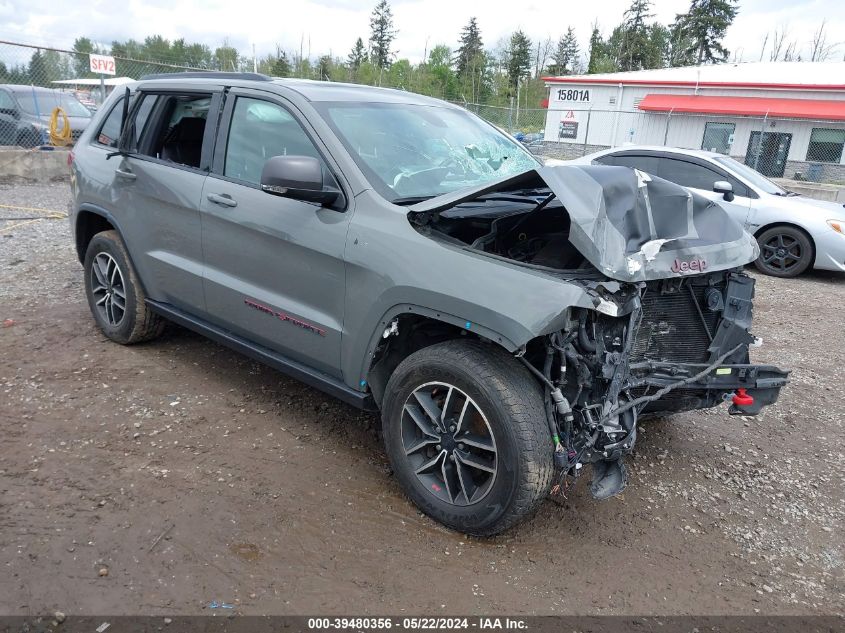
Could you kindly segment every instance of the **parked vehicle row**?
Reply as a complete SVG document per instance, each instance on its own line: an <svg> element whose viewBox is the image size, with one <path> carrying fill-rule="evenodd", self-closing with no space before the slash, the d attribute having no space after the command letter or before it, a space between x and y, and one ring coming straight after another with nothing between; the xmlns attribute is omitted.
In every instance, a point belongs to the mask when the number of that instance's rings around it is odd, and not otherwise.
<svg viewBox="0 0 845 633"><path fill-rule="evenodd" d="M92 111L83 105L73 94L59 90L14 84L0 84L0 145L15 145L23 147L33 147L46 142L49 131L51 114L56 107L61 107L67 115L70 123L72 138L75 142L92 119Z"/></svg>

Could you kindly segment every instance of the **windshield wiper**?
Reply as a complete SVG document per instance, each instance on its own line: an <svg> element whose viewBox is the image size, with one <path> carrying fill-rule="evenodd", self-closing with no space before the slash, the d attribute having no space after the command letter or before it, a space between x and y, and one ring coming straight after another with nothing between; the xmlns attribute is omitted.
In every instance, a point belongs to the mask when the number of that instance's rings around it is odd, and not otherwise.
<svg viewBox="0 0 845 633"><path fill-rule="evenodd" d="M435 197L434 195L421 195L419 196L413 196L401 197L390 200L391 203L397 205L401 206L414 204L428 200Z"/></svg>

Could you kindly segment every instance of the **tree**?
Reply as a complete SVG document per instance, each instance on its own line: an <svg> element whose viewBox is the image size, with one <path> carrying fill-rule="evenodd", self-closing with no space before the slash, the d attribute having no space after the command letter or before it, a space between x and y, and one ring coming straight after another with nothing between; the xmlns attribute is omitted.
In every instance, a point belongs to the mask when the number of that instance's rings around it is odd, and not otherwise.
<svg viewBox="0 0 845 633"><path fill-rule="evenodd" d="M32 55L29 62L28 69L29 81L34 84L49 87L53 87L51 82L60 79L66 79L68 75L72 72L67 63L57 51L51 50L42 51L38 48Z"/></svg>
<svg viewBox="0 0 845 633"><path fill-rule="evenodd" d="M323 55L318 60L317 70L318 72L318 80L331 80L331 76L334 62L330 55Z"/></svg>
<svg viewBox="0 0 845 633"><path fill-rule="evenodd" d="M691 37L682 24L677 21L669 27L669 34L667 64L671 67L677 67L693 65L696 63L695 48Z"/></svg>
<svg viewBox="0 0 845 633"><path fill-rule="evenodd" d="M396 36L397 32L394 28L392 12L387 0L380 0L371 14L370 23L371 34L370 38L371 60L378 68L385 69L389 68L393 54L390 47Z"/></svg>
<svg viewBox="0 0 845 633"><path fill-rule="evenodd" d="M688 54L693 54L698 64L707 63L717 63L726 61L729 56L729 51L722 46L721 41L724 37L727 29L732 23L738 11L735 0L692 0L689 11L685 14L679 14L676 18L676 23L689 42L686 50Z"/></svg>
<svg viewBox="0 0 845 633"><path fill-rule="evenodd" d="M508 81L508 85L513 91L517 90L520 80L525 77L529 76L531 65L531 53L532 45L530 39L526 36L522 30L518 30L511 35L506 53L506 61L505 68Z"/></svg>
<svg viewBox="0 0 845 633"><path fill-rule="evenodd" d="M426 63L419 66L417 75L421 77L414 89L441 98L446 98L454 87L455 74L452 69L452 53L448 46L440 44L432 48Z"/></svg>
<svg viewBox="0 0 845 633"><path fill-rule="evenodd" d="M72 61L74 76L80 78L87 78L95 76L90 71L90 67L89 54L99 52L89 38L85 37L78 37L74 42L72 50L79 54L73 56L73 61Z"/></svg>
<svg viewBox="0 0 845 633"><path fill-rule="evenodd" d="M548 37L544 40L537 40L534 70L534 78L537 80L546 68L548 60L552 54L552 46L553 48L551 37Z"/></svg>
<svg viewBox="0 0 845 633"><path fill-rule="evenodd" d="M832 53L836 46L835 44L828 44L827 39L827 34L825 33L826 21L827 20L823 19L818 30L814 32L810 48L810 61L826 61Z"/></svg>
<svg viewBox="0 0 845 633"><path fill-rule="evenodd" d="M239 63L239 55L238 50L228 44L228 39L224 39L223 44L214 51L214 59L217 69L223 71L237 71Z"/></svg>
<svg viewBox="0 0 845 633"><path fill-rule="evenodd" d="M475 102L481 89L482 82L487 66L487 57L484 51L482 37L475 17L471 17L469 22L463 29L459 38L459 45L456 52L455 63L456 74L461 84L463 94L470 94L470 100Z"/></svg>
<svg viewBox="0 0 845 633"><path fill-rule="evenodd" d="M560 75L564 75L573 74L576 70L579 51L579 46L573 28L569 27L565 36L561 37L558 42L553 58L555 66L555 72Z"/></svg>
<svg viewBox="0 0 845 633"><path fill-rule="evenodd" d="M638 70L649 68L650 48L649 38L650 34L646 20L652 16L650 12L650 0L633 0L632 4L624 14L624 22L615 29L611 39L617 52L618 65L620 70L627 71Z"/></svg>
<svg viewBox="0 0 845 633"><path fill-rule="evenodd" d="M608 45L602 37L597 23L594 23L589 45L587 73L590 74L615 72L618 69L614 58L610 53L608 49Z"/></svg>
<svg viewBox="0 0 845 633"><path fill-rule="evenodd" d="M359 69L361 65L367 61L367 53L362 38L358 37L354 46L349 54L347 58L347 63L350 69L355 72Z"/></svg>

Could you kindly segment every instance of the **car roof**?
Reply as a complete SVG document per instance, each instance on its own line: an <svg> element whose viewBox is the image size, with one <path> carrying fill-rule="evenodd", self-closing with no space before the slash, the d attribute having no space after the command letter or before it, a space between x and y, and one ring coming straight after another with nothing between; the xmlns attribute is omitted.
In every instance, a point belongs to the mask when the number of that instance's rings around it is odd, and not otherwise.
<svg viewBox="0 0 845 633"><path fill-rule="evenodd" d="M175 84L186 87L213 84L235 87L256 88L266 90L275 86L286 88L295 91L308 101L317 102L344 102L396 103L437 106L458 107L441 100L397 89L337 82L289 78L273 78L253 73L190 73L142 77L139 86L152 82L159 86Z"/></svg>
<svg viewBox="0 0 845 633"><path fill-rule="evenodd" d="M718 153L705 150L646 145L625 145L599 151L593 155L600 156L625 152L655 152L680 154L708 159L718 157L724 155Z"/></svg>
<svg viewBox="0 0 845 633"><path fill-rule="evenodd" d="M17 84L0 84L0 88L4 88L13 92L30 92L34 91L42 93L61 93L65 91L43 87Z"/></svg>

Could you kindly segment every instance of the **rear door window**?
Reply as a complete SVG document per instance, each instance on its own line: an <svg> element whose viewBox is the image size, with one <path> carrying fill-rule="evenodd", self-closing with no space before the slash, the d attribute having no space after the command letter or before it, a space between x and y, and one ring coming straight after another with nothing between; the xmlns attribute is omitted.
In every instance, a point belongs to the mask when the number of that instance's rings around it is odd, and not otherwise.
<svg viewBox="0 0 845 633"><path fill-rule="evenodd" d="M657 175L658 165L658 159L652 156L634 155L617 155L613 157L615 161L613 164L620 166L630 167L653 175Z"/></svg>
<svg viewBox="0 0 845 633"><path fill-rule="evenodd" d="M182 95L166 94L147 94L138 109L135 121L135 152L167 162L193 168L200 168L207 120L212 101L212 94L186 94Z"/></svg>
<svg viewBox="0 0 845 633"><path fill-rule="evenodd" d="M715 182L724 179L722 175L701 165L682 160L667 158L662 158L659 165L658 176L682 186L708 191L712 191Z"/></svg>
<svg viewBox="0 0 845 633"><path fill-rule="evenodd" d="M683 160L671 158L660 158L657 176L683 186L711 192L716 181L727 181L732 185L735 195L748 197L747 187L735 178L726 173L709 168L699 164Z"/></svg>

